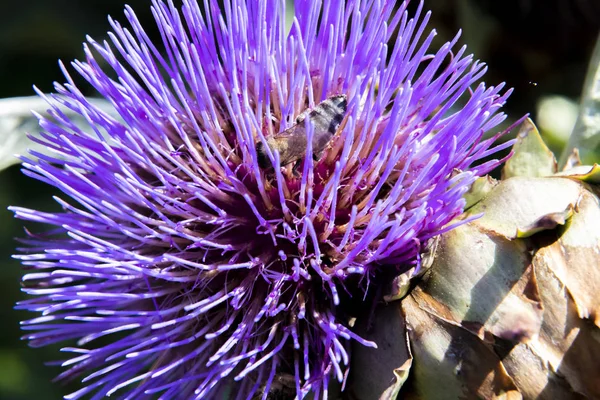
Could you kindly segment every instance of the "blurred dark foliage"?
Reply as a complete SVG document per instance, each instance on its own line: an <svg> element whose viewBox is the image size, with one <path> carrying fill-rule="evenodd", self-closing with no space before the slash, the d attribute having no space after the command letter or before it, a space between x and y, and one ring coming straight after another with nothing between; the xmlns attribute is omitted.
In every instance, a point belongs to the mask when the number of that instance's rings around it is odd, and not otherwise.
<svg viewBox="0 0 600 400"><path fill-rule="evenodd" d="M490 45L482 56L489 62L491 74L497 79L505 80L515 87L517 94L514 107L521 111L530 110L540 92L561 94L574 98L578 97L582 87L588 60L596 40L600 26L600 0L553 0L501 1L487 0L482 3L486 10L497 18L500 27L490 41ZM530 81L536 83L540 91L534 92L526 90Z"/></svg>
<svg viewBox="0 0 600 400"><path fill-rule="evenodd" d="M488 64L489 69L484 80L490 84L505 82L516 90L507 104L507 111L514 117L533 111L539 97L550 94L558 94L577 99L581 91L588 61L600 30L600 0L425 0L425 5L433 10L433 23L440 32L441 39L446 40L459 29L463 30L462 43L466 43L475 56Z"/></svg>
<svg viewBox="0 0 600 400"><path fill-rule="evenodd" d="M581 89L588 59L600 27L600 0L426 0L425 7L434 10L432 24L439 32L438 46L452 37L458 28L464 29L461 43L467 43L476 57L489 63L489 72L485 79L490 85L505 81L516 89L507 106L509 116L515 118L533 110L539 97L548 94L562 94L576 99ZM52 81L64 81L56 60L61 59L67 64L75 58L83 58L82 44L87 33L98 41L104 40L109 26L106 15L111 15L125 24L122 12L125 0L26 0L16 1L0 0L0 97L31 95L34 84L45 91L52 91ZM59 368L43 366L45 362L60 359L58 348L30 349L20 339L19 320L32 317L12 309L16 301L25 298L19 290L19 278L23 272L18 263L10 258L17 244L13 238L24 236L22 225L5 209L9 204L47 210L56 208L50 197L58 192L22 175L16 165L0 173L0 259L2 263L0 279L2 324L0 331L0 400L57 400L77 386L50 383L58 373ZM145 26L153 26L149 0L128 0ZM89 88L82 85L83 93L94 94ZM410 7L415 8L419 3L414 0Z"/></svg>

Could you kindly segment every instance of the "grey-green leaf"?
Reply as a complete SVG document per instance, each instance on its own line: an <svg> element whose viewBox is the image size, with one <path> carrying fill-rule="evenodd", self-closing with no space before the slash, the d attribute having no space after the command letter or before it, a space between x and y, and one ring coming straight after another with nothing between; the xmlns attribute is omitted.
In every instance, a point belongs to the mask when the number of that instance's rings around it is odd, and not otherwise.
<svg viewBox="0 0 600 400"><path fill-rule="evenodd" d="M35 136L39 134L40 130L37 118L33 115L32 111L36 111L40 114L45 114L50 107L45 100L37 96L20 97L0 99L0 171L12 165L20 162L16 155L23 155L27 154L28 150L34 150L44 154L50 154L50 150L46 147L32 141L26 136L29 134ZM63 107L62 111L68 116L77 124L81 126L86 126L89 124L80 115L70 110ZM115 114L115 111L108 101L101 99L92 99L91 102L109 114ZM57 156L53 152L52 156Z"/></svg>
<svg viewBox="0 0 600 400"><path fill-rule="evenodd" d="M584 164L591 164L595 162L594 155L600 144L600 37L599 35L588 69L581 97L581 101L579 115L573 131L560 159L561 168L566 162L568 157L574 148L579 148L580 156Z"/></svg>

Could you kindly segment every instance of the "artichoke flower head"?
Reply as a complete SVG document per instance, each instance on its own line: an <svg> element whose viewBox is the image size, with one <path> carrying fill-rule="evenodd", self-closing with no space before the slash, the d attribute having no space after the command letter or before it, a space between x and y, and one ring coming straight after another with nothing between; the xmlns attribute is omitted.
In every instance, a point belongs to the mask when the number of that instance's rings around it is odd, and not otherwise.
<svg viewBox="0 0 600 400"><path fill-rule="evenodd" d="M64 65L66 84L55 84L55 93L41 96L49 102L49 115L40 115L41 134L36 139L47 152L22 157L25 174L61 189L59 213L12 207L17 218L53 226L49 231L32 232L17 256L29 270L22 280L27 297L17 307L39 314L22 323L26 338L34 347L64 342L61 380L82 380L82 387L67 398L86 398L243 399L271 396L333 398L330 382L347 384L352 342L371 349L379 345L357 334L352 324L357 310L372 307L368 300L382 293L382 282L412 268L421 268L432 239L451 229L467 203L463 196L474 181L502 163L491 157L511 143L493 144L506 131L494 131L506 116L500 110L512 91L480 82L487 67L457 45L459 34L433 52L429 48L436 34L425 30L430 16L418 2L413 16L407 2L385 1L296 0L292 28L286 26L286 1L280 0L151 1L156 26L143 28L132 9L126 8L127 25L111 20L112 32L106 42L87 41L84 60L70 65L106 102L108 111L84 96ZM75 124L73 113L85 123Z"/></svg>

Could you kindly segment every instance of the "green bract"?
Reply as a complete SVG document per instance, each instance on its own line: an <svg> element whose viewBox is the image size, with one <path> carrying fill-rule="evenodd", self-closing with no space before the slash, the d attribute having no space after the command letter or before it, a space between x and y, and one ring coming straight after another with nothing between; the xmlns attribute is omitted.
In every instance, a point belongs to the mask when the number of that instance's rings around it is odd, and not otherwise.
<svg viewBox="0 0 600 400"><path fill-rule="evenodd" d="M600 295L600 243L599 166L580 166L576 150L560 173L553 155L544 144L532 122L528 120L523 125L514 146L514 156L506 163L500 182L484 176L478 180L467 195L468 208L464 218L484 213L482 217L450 231L442 236L433 255L431 265L411 291L405 284L406 298L381 306L374 314L373 328L366 336L380 345L377 351L356 348L354 359L355 374L361 374L363 385L351 388L356 399L412 399L567 399L600 397ZM409 282L413 276L406 276L397 281Z"/></svg>

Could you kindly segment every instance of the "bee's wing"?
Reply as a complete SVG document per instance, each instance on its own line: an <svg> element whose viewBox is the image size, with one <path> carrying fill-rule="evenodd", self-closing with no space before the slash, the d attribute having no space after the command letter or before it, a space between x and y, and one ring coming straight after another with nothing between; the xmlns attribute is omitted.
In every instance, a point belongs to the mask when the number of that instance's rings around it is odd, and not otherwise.
<svg viewBox="0 0 600 400"><path fill-rule="evenodd" d="M284 166L294 162L305 156L307 144L306 135L306 130L303 124L297 124L287 129L268 139L268 143L270 148L279 152L280 160L280 165Z"/></svg>

